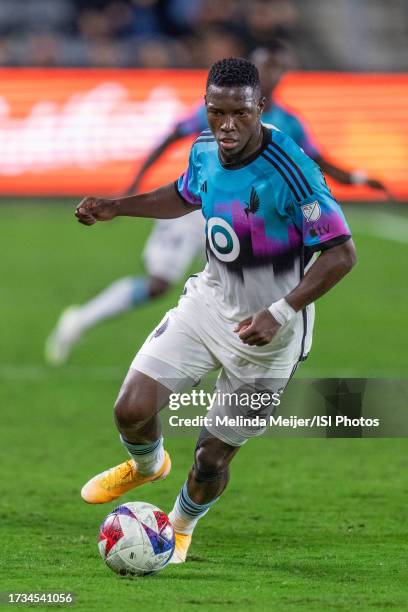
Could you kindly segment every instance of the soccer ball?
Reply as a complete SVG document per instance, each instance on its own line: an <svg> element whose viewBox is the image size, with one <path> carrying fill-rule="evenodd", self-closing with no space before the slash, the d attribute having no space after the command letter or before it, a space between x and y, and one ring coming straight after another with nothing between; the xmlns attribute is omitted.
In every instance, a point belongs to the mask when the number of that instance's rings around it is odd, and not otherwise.
<svg viewBox="0 0 408 612"><path fill-rule="evenodd" d="M100 526L98 544L100 554L109 568L120 575L139 576L156 573L165 567L173 555L175 544L174 530L166 514L156 507L150 504L142 502L130 502L117 507L108 515Z"/></svg>

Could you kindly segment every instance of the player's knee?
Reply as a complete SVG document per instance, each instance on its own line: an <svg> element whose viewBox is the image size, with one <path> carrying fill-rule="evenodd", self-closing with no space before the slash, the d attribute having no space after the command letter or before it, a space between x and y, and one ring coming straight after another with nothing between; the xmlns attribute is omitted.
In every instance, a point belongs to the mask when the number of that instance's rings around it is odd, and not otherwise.
<svg viewBox="0 0 408 612"><path fill-rule="evenodd" d="M195 450L194 473L195 479L199 482L209 482L218 480L228 478L228 469L229 461L225 456L215 454L212 448L207 446L200 446Z"/></svg>
<svg viewBox="0 0 408 612"><path fill-rule="evenodd" d="M149 296L152 298L158 297L164 294L168 291L169 287L169 283L167 280L157 277L149 277Z"/></svg>
<svg viewBox="0 0 408 612"><path fill-rule="evenodd" d="M127 388L122 392L120 394L115 403L114 412L116 422L121 429L135 427L138 425L142 425L150 419L154 415L154 410L150 404L146 399L140 389L136 386Z"/></svg>

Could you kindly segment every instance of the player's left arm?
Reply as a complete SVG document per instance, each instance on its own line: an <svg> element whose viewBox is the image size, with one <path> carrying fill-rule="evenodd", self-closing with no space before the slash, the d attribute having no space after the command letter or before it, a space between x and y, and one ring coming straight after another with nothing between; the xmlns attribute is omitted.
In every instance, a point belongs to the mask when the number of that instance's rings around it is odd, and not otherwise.
<svg viewBox="0 0 408 612"><path fill-rule="evenodd" d="M297 287L283 299L272 305L270 309L265 309L257 313L252 317L240 322L235 331L239 332L239 336L245 344L260 346L268 344L279 330L290 318L326 293L340 281L352 269L356 262L356 251L351 237L347 242L324 250L309 269Z"/></svg>
<svg viewBox="0 0 408 612"><path fill-rule="evenodd" d="M293 310L298 311L302 310L308 305L321 297L340 281L345 275L349 273L356 263L356 252L353 240L350 237L346 242L326 249L321 252L319 256L306 273L297 287L285 297L285 300Z"/></svg>
<svg viewBox="0 0 408 612"><path fill-rule="evenodd" d="M285 209L293 225L302 233L304 248L321 254L303 276L298 285L289 293L273 304L241 322L236 329L242 341L247 344L261 346L269 343L282 326L308 305L325 294L345 276L356 263L356 255L351 233L340 207L333 197L318 167L310 159L304 158L304 164L298 175L299 184L305 192L305 198L291 196Z"/></svg>

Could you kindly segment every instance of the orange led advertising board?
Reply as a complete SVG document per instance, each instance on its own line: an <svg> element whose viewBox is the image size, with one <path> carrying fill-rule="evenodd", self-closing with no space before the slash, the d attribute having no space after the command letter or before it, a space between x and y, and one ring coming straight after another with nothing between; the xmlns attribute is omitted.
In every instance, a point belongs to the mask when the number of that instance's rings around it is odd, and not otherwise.
<svg viewBox="0 0 408 612"><path fill-rule="evenodd" d="M126 187L149 152L169 131L175 123L189 113L202 100L206 76L205 71L155 70L1 69L0 112L0 195L118 195ZM408 200L408 179L406 173L408 161L408 75L325 73L291 73L285 77L276 93L276 98L303 118L323 153L342 167L363 169L386 183L398 200ZM142 188L147 190L176 179L186 165L192 138L187 138L171 147L146 175ZM382 194L363 187L344 186L331 182L334 193L341 200L372 200L385 198Z"/></svg>

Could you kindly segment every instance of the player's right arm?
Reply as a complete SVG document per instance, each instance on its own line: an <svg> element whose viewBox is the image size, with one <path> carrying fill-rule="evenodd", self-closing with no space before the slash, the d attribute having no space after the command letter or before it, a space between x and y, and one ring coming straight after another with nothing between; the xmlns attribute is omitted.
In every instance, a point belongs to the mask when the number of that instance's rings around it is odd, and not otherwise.
<svg viewBox="0 0 408 612"><path fill-rule="evenodd" d="M85 197L76 208L75 215L80 223L89 226L94 224L99 221L109 221L119 216L141 217L161 219L169 219L183 216L197 209L181 197L178 192L174 183L170 183L153 191L138 195L113 199L109 199L94 197Z"/></svg>
<svg viewBox="0 0 408 612"><path fill-rule="evenodd" d="M89 226L99 221L108 221L121 216L142 217L160 219L169 219L183 216L201 207L201 200L199 182L200 163L197 157L194 144L190 153L189 164L187 169L178 180L152 191L143 194L115 199L109 199L94 197L85 197L76 208L75 215L80 223Z"/></svg>

